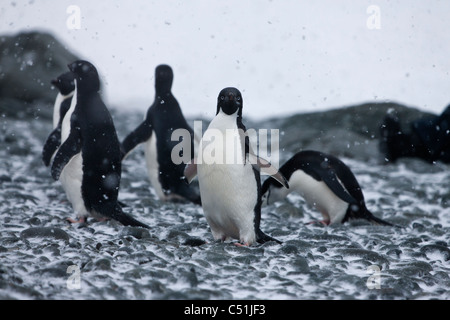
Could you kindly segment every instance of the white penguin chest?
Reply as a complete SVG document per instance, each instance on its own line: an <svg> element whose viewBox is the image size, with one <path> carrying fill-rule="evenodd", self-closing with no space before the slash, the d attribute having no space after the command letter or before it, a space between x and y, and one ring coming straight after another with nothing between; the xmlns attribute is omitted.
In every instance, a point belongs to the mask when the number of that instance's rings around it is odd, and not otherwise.
<svg viewBox="0 0 450 320"><path fill-rule="evenodd" d="M64 101L69 98L73 96L73 92L66 95L64 95L60 93L58 93L56 98L55 100L53 114L53 128L56 128L60 120L61 106Z"/></svg>
<svg viewBox="0 0 450 320"><path fill-rule="evenodd" d="M55 101L53 112L53 128L56 128L60 119L60 109L61 105L65 98L61 93L58 93L56 98Z"/></svg>
<svg viewBox="0 0 450 320"><path fill-rule="evenodd" d="M197 169L199 185L204 213L215 238L224 238L231 237L245 242L254 241L254 208L258 200L257 183L251 164L243 165L243 152L235 117L229 116L219 113L211 122L200 143L199 149Z"/></svg>
<svg viewBox="0 0 450 320"><path fill-rule="evenodd" d="M70 133L71 127L71 117L75 109L77 102L77 90L75 87L75 89L71 103L69 110L66 113L63 119L61 127L61 145L67 139Z"/></svg>
<svg viewBox="0 0 450 320"><path fill-rule="evenodd" d="M81 152L72 157L71 159L62 170L59 181L61 182L62 186L66 193L68 199L79 216L84 216L88 215L87 208L86 210L82 196L82 186L83 170L82 172L83 160L82 154ZM62 120L61 135L61 145L66 141L70 134L71 126L71 117L75 109L77 101L76 88L69 109Z"/></svg>

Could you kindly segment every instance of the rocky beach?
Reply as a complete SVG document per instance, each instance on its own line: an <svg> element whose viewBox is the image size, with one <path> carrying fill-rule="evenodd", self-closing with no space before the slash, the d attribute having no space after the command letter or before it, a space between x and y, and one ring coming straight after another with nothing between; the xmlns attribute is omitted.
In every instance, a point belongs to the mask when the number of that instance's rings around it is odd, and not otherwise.
<svg viewBox="0 0 450 320"><path fill-rule="evenodd" d="M386 165L378 149L380 124L388 109L395 109L403 122L430 115L411 107L391 102L367 103L320 112L303 113L257 121L244 117L247 128L279 130L280 165L297 151L310 149L334 154L351 168L362 188L368 209L378 217L403 227L399 228L372 225L362 219L339 225L306 224L321 218L319 213L308 206L300 196L292 194L284 201L263 207L261 229L284 243L271 242L250 247L237 247L231 242L214 242L201 207L190 203L169 203L158 200L147 178L143 148L138 148L123 162L122 179L119 198L126 206L125 211L150 226L150 230L134 227L126 227L114 221L96 221L92 219L85 224L68 224L66 218L75 216L59 182L54 181L41 159L42 147L52 128L51 118L53 100L57 92L42 78L43 95L14 94L6 86L13 83L4 65L24 67L24 74L35 80L31 71L41 65L36 62L29 66L26 52L17 52L13 62L3 63L12 53L1 46L0 99L0 299L90 300L199 299L205 300L244 299L281 300L342 300L346 299L395 300L450 299L450 193L450 166L440 163L429 164L417 159L403 159L393 164ZM142 119L143 115L110 106L120 140ZM57 76L66 66L66 53L50 57L44 49L43 60L48 62L45 74ZM211 119L201 119L205 127ZM194 117L188 121L193 126Z"/></svg>

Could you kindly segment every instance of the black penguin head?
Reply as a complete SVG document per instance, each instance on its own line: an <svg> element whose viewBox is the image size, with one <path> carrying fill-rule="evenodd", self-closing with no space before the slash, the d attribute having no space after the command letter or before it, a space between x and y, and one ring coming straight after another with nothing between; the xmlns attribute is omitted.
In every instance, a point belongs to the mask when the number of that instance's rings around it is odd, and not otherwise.
<svg viewBox="0 0 450 320"><path fill-rule="evenodd" d="M61 94L66 95L67 95L72 92L75 88L74 75L72 72L67 72L60 75L60 76L55 79L51 80L51 84L53 84L59 90Z"/></svg>
<svg viewBox="0 0 450 320"><path fill-rule="evenodd" d="M219 93L218 100L216 115L222 110L225 114L230 115L234 114L234 113L238 112L238 116L241 117L242 115L243 100L240 92L237 88L229 87L225 88Z"/></svg>
<svg viewBox="0 0 450 320"><path fill-rule="evenodd" d="M173 81L173 72L172 68L168 65L166 65L162 64L162 65L157 66L155 70L155 88L157 93L166 93L171 91L171 89Z"/></svg>
<svg viewBox="0 0 450 320"><path fill-rule="evenodd" d="M262 201L263 204L268 205L273 202L279 200L278 192L283 186L279 182L274 179L269 177L270 178L266 179L262 185L261 189ZM273 192L275 193L271 198L271 196Z"/></svg>
<svg viewBox="0 0 450 320"><path fill-rule="evenodd" d="M100 89L100 85L99 76L97 70L94 65L87 61L82 60L78 60L68 65L70 71L74 73L78 89L94 92L98 92Z"/></svg>

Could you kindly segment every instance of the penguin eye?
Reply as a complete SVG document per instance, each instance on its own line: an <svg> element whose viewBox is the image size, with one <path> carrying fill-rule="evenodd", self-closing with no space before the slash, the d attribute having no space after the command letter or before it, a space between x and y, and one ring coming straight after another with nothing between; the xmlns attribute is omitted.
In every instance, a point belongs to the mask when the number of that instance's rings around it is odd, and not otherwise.
<svg viewBox="0 0 450 320"><path fill-rule="evenodd" d="M236 98L237 101L240 101L241 99L240 95L239 97L238 95Z"/></svg>
<svg viewBox="0 0 450 320"><path fill-rule="evenodd" d="M221 95L223 96L220 96L220 99L223 100L225 99L225 96Z"/></svg>

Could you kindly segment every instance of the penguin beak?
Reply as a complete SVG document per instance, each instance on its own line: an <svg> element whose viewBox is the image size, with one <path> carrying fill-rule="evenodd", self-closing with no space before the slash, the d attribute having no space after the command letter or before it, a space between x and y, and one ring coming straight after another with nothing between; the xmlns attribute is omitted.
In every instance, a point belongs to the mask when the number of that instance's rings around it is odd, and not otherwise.
<svg viewBox="0 0 450 320"><path fill-rule="evenodd" d="M234 96L231 92L228 96L229 100L232 101L234 100Z"/></svg>
<svg viewBox="0 0 450 320"><path fill-rule="evenodd" d="M68 67L71 72L74 72L75 69L77 64L76 62L71 62L73 63L68 64Z"/></svg>
<svg viewBox="0 0 450 320"><path fill-rule="evenodd" d="M52 85L57 86L58 82L58 80L56 79L52 79L51 82Z"/></svg>

